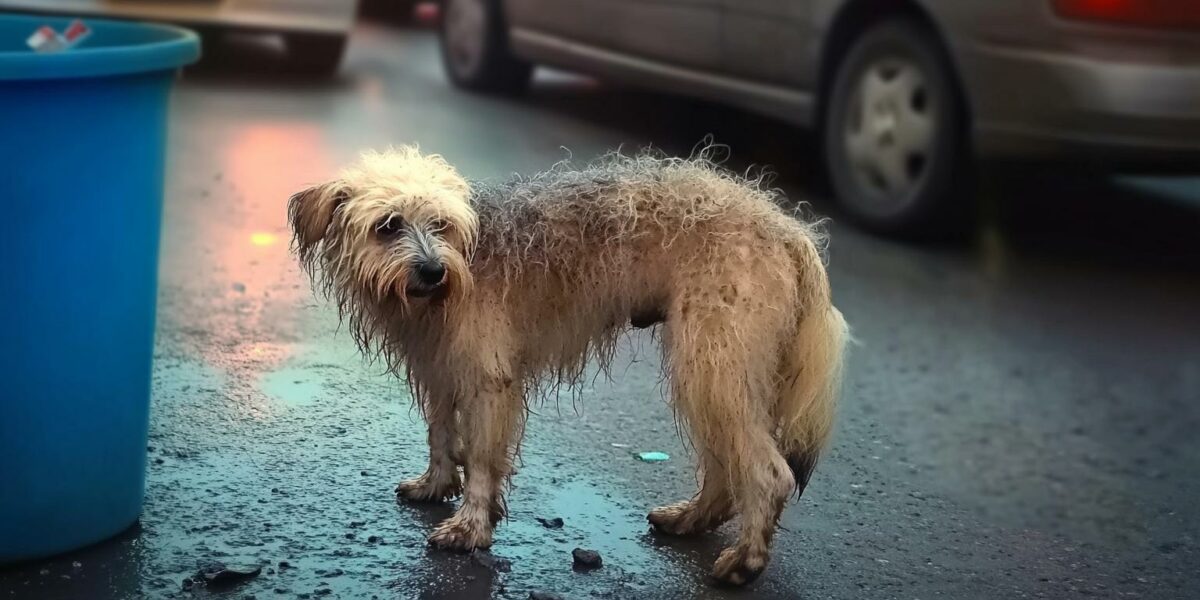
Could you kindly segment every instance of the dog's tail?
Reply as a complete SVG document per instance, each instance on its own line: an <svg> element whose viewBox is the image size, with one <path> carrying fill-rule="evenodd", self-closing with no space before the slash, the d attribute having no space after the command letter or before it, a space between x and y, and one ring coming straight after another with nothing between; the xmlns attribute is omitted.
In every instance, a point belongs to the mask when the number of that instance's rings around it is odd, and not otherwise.
<svg viewBox="0 0 1200 600"><path fill-rule="evenodd" d="M795 341L781 361L783 378L774 414L778 430L778 444L795 478L797 495L802 494L817 463L820 454L831 432L837 396L840 389L844 348L849 336L848 327L841 313L827 301L822 307L806 315L800 323Z"/></svg>

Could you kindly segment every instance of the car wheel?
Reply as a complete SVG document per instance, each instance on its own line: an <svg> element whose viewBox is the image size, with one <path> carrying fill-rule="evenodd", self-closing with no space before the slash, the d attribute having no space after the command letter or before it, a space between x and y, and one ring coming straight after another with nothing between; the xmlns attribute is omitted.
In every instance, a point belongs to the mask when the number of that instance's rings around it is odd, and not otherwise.
<svg viewBox="0 0 1200 600"><path fill-rule="evenodd" d="M337 71L345 51L347 40L345 35L321 34L291 34L286 39L288 56L296 70L306 73L322 75L331 75Z"/></svg>
<svg viewBox="0 0 1200 600"><path fill-rule="evenodd" d="M966 119L951 67L928 29L907 19L881 23L862 34L838 67L828 99L823 135L824 160L840 204L851 218L866 228L887 234L922 238L961 231L971 213L970 194L964 192L972 162L966 142Z"/></svg>
<svg viewBox="0 0 1200 600"><path fill-rule="evenodd" d="M497 92L515 92L524 89L529 84L533 65L514 56L509 51L507 30L501 5L497 0L444 0L440 36L443 65L449 79L457 86L471 90Z"/></svg>

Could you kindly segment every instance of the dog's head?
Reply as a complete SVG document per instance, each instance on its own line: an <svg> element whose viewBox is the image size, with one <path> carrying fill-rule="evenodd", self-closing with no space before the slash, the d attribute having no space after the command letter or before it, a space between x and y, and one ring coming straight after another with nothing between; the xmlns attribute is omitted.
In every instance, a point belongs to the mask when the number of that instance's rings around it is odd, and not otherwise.
<svg viewBox="0 0 1200 600"><path fill-rule="evenodd" d="M468 293L472 284L468 261L474 249L478 219L468 200L470 190L466 181L439 155L421 155L414 147L404 147L383 152L369 152L334 180L296 193L289 201L289 220L294 233L294 244L303 265L345 309L364 302L387 307L398 305L407 311L458 299Z"/></svg>

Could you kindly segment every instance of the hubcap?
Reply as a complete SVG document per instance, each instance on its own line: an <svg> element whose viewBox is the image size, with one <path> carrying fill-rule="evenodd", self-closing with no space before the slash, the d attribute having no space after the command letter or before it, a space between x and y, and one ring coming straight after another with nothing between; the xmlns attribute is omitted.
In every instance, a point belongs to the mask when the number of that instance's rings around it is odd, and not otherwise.
<svg viewBox="0 0 1200 600"><path fill-rule="evenodd" d="M933 149L934 107L924 74L915 64L901 59L890 58L877 61L864 70L851 95L844 131L844 141L852 172L859 185L877 197L893 202L904 201L917 189L927 171Z"/></svg>
<svg viewBox="0 0 1200 600"><path fill-rule="evenodd" d="M476 69L482 57L486 27L484 0L449 0L446 5L445 20L446 36L449 58L459 73L470 73Z"/></svg>

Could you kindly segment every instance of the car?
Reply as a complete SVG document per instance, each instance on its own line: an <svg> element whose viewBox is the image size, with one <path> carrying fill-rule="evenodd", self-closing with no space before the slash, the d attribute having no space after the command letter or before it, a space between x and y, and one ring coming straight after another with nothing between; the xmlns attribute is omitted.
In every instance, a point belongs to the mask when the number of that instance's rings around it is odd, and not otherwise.
<svg viewBox="0 0 1200 600"><path fill-rule="evenodd" d="M66 15L148 20L172 23L206 32L214 30L282 34L290 57L295 65L305 71L318 74L331 74L338 69L357 10L357 0L0 0L0 10Z"/></svg>
<svg viewBox="0 0 1200 600"><path fill-rule="evenodd" d="M528 85L533 65L542 64L722 102L773 115L818 132L825 169L844 213L867 228L885 234L920 236L955 231L970 222L969 187L977 160L1049 164L1084 162L1113 169L1196 171L1200 165L1200 2L1170 0L443 0L440 38L445 72L454 84L473 91L516 92Z"/></svg>
<svg viewBox="0 0 1200 600"><path fill-rule="evenodd" d="M362 0L360 4L361 14L366 17L398 24L406 24L414 21L418 0Z"/></svg>

